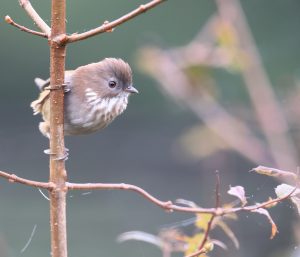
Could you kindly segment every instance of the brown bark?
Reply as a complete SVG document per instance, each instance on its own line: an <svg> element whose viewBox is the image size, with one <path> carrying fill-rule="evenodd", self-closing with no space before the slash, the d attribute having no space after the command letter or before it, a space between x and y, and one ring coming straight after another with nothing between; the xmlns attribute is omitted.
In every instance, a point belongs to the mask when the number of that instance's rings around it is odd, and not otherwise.
<svg viewBox="0 0 300 257"><path fill-rule="evenodd" d="M63 113L64 97L64 92L63 87L64 81L65 61L66 45L58 45L56 38L58 38L65 34L65 0L52 0L51 28L50 45L50 83L51 87L50 102L50 157L50 182L54 183L56 186L50 193L50 215L51 237L51 251L52 257L67 257L67 244L66 221L66 197L67 191L66 182L67 176L65 168L65 159L62 157L65 155L64 136L64 117Z"/></svg>

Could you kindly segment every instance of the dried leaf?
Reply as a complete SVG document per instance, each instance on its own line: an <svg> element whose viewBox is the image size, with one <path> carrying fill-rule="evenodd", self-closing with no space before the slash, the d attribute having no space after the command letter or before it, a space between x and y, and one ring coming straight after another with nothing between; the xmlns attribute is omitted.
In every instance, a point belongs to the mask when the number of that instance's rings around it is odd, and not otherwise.
<svg viewBox="0 0 300 257"><path fill-rule="evenodd" d="M287 171L285 171L273 168L263 166L259 166L251 170L254 171L259 174L275 177L281 177L290 178L295 180L297 179L297 175L295 173Z"/></svg>
<svg viewBox="0 0 300 257"><path fill-rule="evenodd" d="M126 232L118 236L117 241L120 243L131 240L141 241L149 243L155 245L160 248L164 247L163 246L163 243L161 239L160 238L156 236L145 232L139 231L128 231L130 232Z"/></svg>
<svg viewBox="0 0 300 257"><path fill-rule="evenodd" d="M291 195L290 199L295 205L297 209L299 216L300 214L300 198L296 195L300 194L300 189L295 189L295 187L287 184L280 184L282 185L278 185L275 189L276 195L281 198L289 195L290 193Z"/></svg>
<svg viewBox="0 0 300 257"><path fill-rule="evenodd" d="M239 248L239 242L235 235L231 229L226 223L221 220L219 220L217 224L231 240L234 244L237 249Z"/></svg>
<svg viewBox="0 0 300 257"><path fill-rule="evenodd" d="M290 194L292 193L290 192L294 192L292 194L292 196L298 195L296 194L300 194L300 189L296 189L295 191L295 187L287 184L282 184L278 185L275 189L275 192L277 196L277 197L282 198Z"/></svg>
<svg viewBox="0 0 300 257"><path fill-rule="evenodd" d="M204 235L203 233L199 233L191 237L186 237L187 248L185 252L185 255L189 255L197 251L199 246L202 241L204 237Z"/></svg>
<svg viewBox="0 0 300 257"><path fill-rule="evenodd" d="M204 232L207 228L209 222L212 216L212 214L197 214L197 218L195 224L195 226L199 228L204 230Z"/></svg>
<svg viewBox="0 0 300 257"><path fill-rule="evenodd" d="M230 188L227 192L228 194L238 197L241 201L243 206L244 206L248 203L247 202L245 194L245 191L243 187L241 186L233 186L235 187L230 187Z"/></svg>
<svg viewBox="0 0 300 257"><path fill-rule="evenodd" d="M269 213L266 209L262 208L257 208L259 209L252 210L252 212L255 212L266 216L268 219L271 225L271 234L270 239L273 239L276 234L277 232L278 234L278 230L276 225Z"/></svg>
<svg viewBox="0 0 300 257"><path fill-rule="evenodd" d="M277 202L272 202L274 199L271 197L269 197L268 200L269 201L273 203L271 203L266 205L263 207L268 209L274 207L279 203Z"/></svg>
<svg viewBox="0 0 300 257"><path fill-rule="evenodd" d="M222 241L215 239L211 239L211 241L214 245L218 246L223 249L226 250L228 250L227 246Z"/></svg>
<svg viewBox="0 0 300 257"><path fill-rule="evenodd" d="M179 204L185 205L192 208L195 208L200 207L194 202L189 200L181 199L176 199L176 203Z"/></svg>
<svg viewBox="0 0 300 257"><path fill-rule="evenodd" d="M295 204L298 211L298 215L300 215L300 198L295 196L293 196L292 198L291 196L291 201Z"/></svg>
<svg viewBox="0 0 300 257"><path fill-rule="evenodd" d="M186 237L187 248L185 252L185 256L192 254L199 250L199 247L201 243L204 238L204 234L203 233L199 233L191 237ZM204 250L207 252L212 250L214 245L212 241L208 240L207 241L204 246L203 249ZM202 254L198 256L205 257L208 255L204 254Z"/></svg>

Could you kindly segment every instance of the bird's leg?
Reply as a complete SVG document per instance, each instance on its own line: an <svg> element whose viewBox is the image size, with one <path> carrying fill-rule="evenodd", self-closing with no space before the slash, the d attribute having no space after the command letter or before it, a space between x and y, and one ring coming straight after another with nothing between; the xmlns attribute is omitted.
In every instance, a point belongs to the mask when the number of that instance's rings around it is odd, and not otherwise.
<svg viewBox="0 0 300 257"><path fill-rule="evenodd" d="M65 93L69 92L71 90L70 87L70 83L68 82L66 83L61 84L63 85L50 86L44 87L44 90L51 90L49 91L54 90L61 90L59 89L63 88L64 92Z"/></svg>

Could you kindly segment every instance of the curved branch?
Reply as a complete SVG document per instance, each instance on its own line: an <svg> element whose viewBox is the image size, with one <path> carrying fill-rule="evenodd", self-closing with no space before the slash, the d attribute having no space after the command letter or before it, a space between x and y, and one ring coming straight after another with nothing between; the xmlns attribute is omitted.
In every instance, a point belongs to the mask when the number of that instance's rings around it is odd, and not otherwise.
<svg viewBox="0 0 300 257"><path fill-rule="evenodd" d="M51 31L50 27L45 23L45 22L39 15L32 6L29 0L19 0L19 3L21 7L25 10L28 15L33 21L40 29L43 32L47 35L49 36Z"/></svg>
<svg viewBox="0 0 300 257"><path fill-rule="evenodd" d="M6 15L5 17L5 21L9 24L15 27L16 27L22 31L35 35L40 36L46 38L48 38L47 34L42 32L37 32L39 31L32 30L13 21L13 20L10 16Z"/></svg>
<svg viewBox="0 0 300 257"><path fill-rule="evenodd" d="M178 211L196 213L215 213L217 210L214 208L198 208L186 207L175 205L170 201L162 201L152 195L143 189L137 186L129 184L120 183L116 184L110 183L71 183L67 182L66 185L69 190L126 190L133 191L141 195L148 200L153 203L166 210L171 212L174 211Z"/></svg>
<svg viewBox="0 0 300 257"><path fill-rule="evenodd" d="M240 207L230 208L224 208L216 206L215 208L186 207L173 204L172 201L162 201L152 195L143 189L137 186L129 184L119 183L116 184L112 183L74 183L66 182L66 186L68 190L126 190L133 191L139 194L151 202L164 209L171 212L175 211L191 213L201 213L212 214L216 216L222 216L227 214L240 212L243 211L252 211L261 208L267 207L278 202L285 200L291 197L294 192L295 192L296 188L288 194L283 197L279 197L274 199L268 200L262 203ZM216 203L219 204L219 196L217 196ZM217 191L217 195L219 194Z"/></svg>
<svg viewBox="0 0 300 257"><path fill-rule="evenodd" d="M232 213L236 213L242 211L251 211L256 210L261 208L265 208L274 204L290 198L294 193L297 188L296 187L288 194L284 196L269 200L262 203L240 207L230 208L224 208L216 206L215 208L186 207L173 204L172 201L162 201L152 195L143 189L137 186L129 184L119 183L114 184L112 183L75 183L65 182L66 190L126 190L133 191L141 195L145 198L151 202L164 209L171 212L175 211L191 213L203 213L212 214L216 216L221 216ZM50 182L40 182L26 179L19 177L14 174L10 174L4 171L0 171L0 177L6 178L10 182L14 183L15 182L26 185L39 188L43 188L49 190L53 190L55 187L54 183Z"/></svg>
<svg viewBox="0 0 300 257"><path fill-rule="evenodd" d="M106 32L110 32L116 27L137 16L151 9L167 0L152 0L152 1L144 5L140 5L139 7L125 15L111 22L105 22L100 26L83 33L77 34L73 34L69 36L68 37L68 43L70 43L86 39L93 36Z"/></svg>
<svg viewBox="0 0 300 257"><path fill-rule="evenodd" d="M10 174L6 172L2 171L0 171L0 177L2 177L8 179L8 181L12 183L16 182L22 184L34 187L48 189L48 190L52 190L54 188L54 184L50 182L40 182L32 180L30 180L22 178L19 177L14 174Z"/></svg>

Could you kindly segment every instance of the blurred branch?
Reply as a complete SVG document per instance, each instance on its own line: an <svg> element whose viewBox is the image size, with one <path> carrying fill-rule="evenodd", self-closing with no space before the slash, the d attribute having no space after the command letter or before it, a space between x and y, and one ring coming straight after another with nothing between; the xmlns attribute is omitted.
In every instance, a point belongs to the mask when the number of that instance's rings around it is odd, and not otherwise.
<svg viewBox="0 0 300 257"><path fill-rule="evenodd" d="M16 182L22 184L34 187L47 189L50 190L54 188L54 184L50 182L44 183L46 182L40 182L32 180L25 179L17 176L14 174L10 174L6 172L2 171L0 171L0 177L2 177L8 179L8 181L12 183Z"/></svg>
<svg viewBox="0 0 300 257"><path fill-rule="evenodd" d="M179 102L182 103L194 112L205 124L208 127L225 141L234 149L242 155L256 163L260 163L271 162L271 159L267 151L267 147L252 132L244 123L230 114L209 95L205 92L201 92L201 98L195 94L186 76L178 65L177 58L174 61L174 51L165 51L158 49L147 49L142 50L142 65L145 70L158 81L160 86L174 99ZM183 57L178 52L177 57Z"/></svg>
<svg viewBox="0 0 300 257"><path fill-rule="evenodd" d="M267 139L273 157L277 166L289 169L295 169L298 165L295 145L288 135L288 125L274 92L271 83L265 70L257 48L255 43L239 0L231 0L227 1L221 0L216 0L216 2L222 22L229 22L236 30L237 36L241 47L247 54L248 62L242 73L245 83L249 93L263 131Z"/></svg>
<svg viewBox="0 0 300 257"><path fill-rule="evenodd" d="M104 24L99 27L95 28L83 33L77 34L73 34L67 37L67 43L71 43L89 38L105 32L112 32L112 30L116 27L141 14L151 9L167 0L152 0L152 1L146 4L140 6L134 10L123 16L111 22L104 22Z"/></svg>
<svg viewBox="0 0 300 257"><path fill-rule="evenodd" d="M43 32L48 36L50 35L51 30L50 28L45 22L39 15L32 6L29 0L19 0L19 3L20 5L26 12L33 21L40 29Z"/></svg>
<svg viewBox="0 0 300 257"><path fill-rule="evenodd" d="M10 16L6 15L5 18L6 23L7 23L21 30L22 31L35 35L40 36L46 38L49 36L46 33L40 32L33 30L30 29L24 26L20 25L14 21L13 20Z"/></svg>

